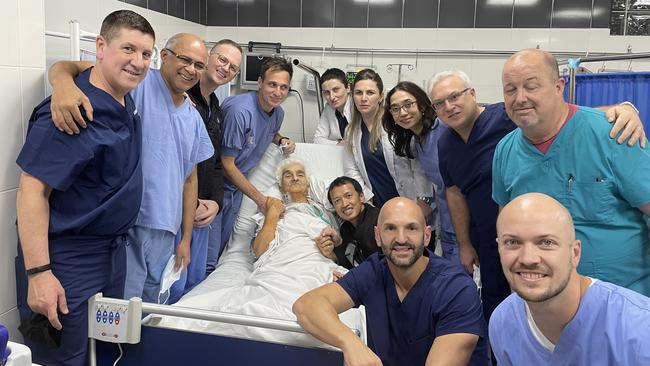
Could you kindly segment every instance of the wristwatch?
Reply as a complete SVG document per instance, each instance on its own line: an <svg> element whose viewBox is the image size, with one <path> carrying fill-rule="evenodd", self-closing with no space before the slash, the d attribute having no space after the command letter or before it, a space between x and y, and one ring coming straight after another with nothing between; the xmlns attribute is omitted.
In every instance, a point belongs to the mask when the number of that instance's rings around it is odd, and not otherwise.
<svg viewBox="0 0 650 366"><path fill-rule="evenodd" d="M428 196L421 196L416 199L419 200L427 204L427 205L431 205L434 201L434 197Z"/></svg>

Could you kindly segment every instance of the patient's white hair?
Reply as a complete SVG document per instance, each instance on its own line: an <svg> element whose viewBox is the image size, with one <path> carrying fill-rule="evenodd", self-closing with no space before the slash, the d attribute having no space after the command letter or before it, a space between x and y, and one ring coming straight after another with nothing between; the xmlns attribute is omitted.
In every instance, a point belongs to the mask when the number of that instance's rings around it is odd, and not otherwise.
<svg viewBox="0 0 650 366"><path fill-rule="evenodd" d="M294 157L290 157L283 160L278 164L276 171L276 181L278 185L281 185L283 172L288 165L295 164L299 164L303 166L305 172L305 176L308 181L309 179L309 173L306 165L304 161Z"/></svg>
<svg viewBox="0 0 650 366"><path fill-rule="evenodd" d="M432 91L435 86L436 85L443 80L449 77L455 76L459 78L463 81L465 87L467 88L471 87L471 83L469 78L467 74L463 71L453 69L455 70L448 70L439 72L434 75L429 81L427 85L427 93L431 98Z"/></svg>

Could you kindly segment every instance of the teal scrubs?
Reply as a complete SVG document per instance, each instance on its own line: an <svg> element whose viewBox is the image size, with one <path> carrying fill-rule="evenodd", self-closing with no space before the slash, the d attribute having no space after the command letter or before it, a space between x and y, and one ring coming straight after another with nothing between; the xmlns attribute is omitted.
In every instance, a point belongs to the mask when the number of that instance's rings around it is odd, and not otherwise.
<svg viewBox="0 0 650 366"><path fill-rule="evenodd" d="M650 202L650 152L636 146L618 145L615 140L608 137L611 127L602 111L580 106L578 111L562 128L545 155L524 138L520 128L508 134L498 145L493 160L493 198L501 207L519 195L530 192L542 192L555 198L569 210L574 220L577 238L582 241L582 254L578 270L581 274L597 278L622 286L650 296L650 254L648 228L644 221L644 215L638 208Z"/></svg>

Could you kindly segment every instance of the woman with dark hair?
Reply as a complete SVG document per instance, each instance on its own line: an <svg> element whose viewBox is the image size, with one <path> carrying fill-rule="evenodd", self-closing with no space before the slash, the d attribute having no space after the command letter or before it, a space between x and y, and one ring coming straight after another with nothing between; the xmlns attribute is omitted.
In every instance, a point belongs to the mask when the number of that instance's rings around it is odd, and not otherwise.
<svg viewBox="0 0 650 366"><path fill-rule="evenodd" d="M354 107L351 121L346 131L346 152L344 156L344 169L345 175L353 178L362 183L364 195L366 199L372 198L374 205L380 207L388 200L394 197L403 196L413 199L421 196L433 196L433 185L426 178L421 170L417 161L396 155L386 132L381 123L384 111L382 107L383 97L383 82L378 74L370 69L365 69L357 73L352 88ZM424 213L427 216L430 210Z"/></svg>
<svg viewBox="0 0 650 366"><path fill-rule="evenodd" d="M438 167L438 154L437 145L439 137L447 127L436 118L436 114L425 91L414 83L405 81L397 84L393 89L388 92L383 119L383 125L398 156L408 158L419 162L427 178L437 187L435 196L440 219L440 233L441 245L444 257L458 262L458 249L455 234L448 211L445 193L445 186Z"/></svg>
<svg viewBox="0 0 650 366"><path fill-rule="evenodd" d="M342 145L345 130L351 118L352 108L353 101L351 101L349 83L345 74L342 70L335 68L330 68L324 72L320 79L321 87L323 96L327 102L321 115L319 123L314 136L314 143L319 144Z"/></svg>

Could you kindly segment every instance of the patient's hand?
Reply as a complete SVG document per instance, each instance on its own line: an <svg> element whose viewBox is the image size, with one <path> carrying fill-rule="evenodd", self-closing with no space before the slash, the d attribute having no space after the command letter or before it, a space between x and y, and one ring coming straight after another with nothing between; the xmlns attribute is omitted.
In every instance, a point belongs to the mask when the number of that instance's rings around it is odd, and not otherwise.
<svg viewBox="0 0 650 366"><path fill-rule="evenodd" d="M265 203L266 209L265 217L271 217L278 218L284 213L285 207L281 200L274 197L268 196Z"/></svg>
<svg viewBox="0 0 650 366"><path fill-rule="evenodd" d="M333 271L333 282L335 282L342 278L344 275L344 274L338 271Z"/></svg>
<svg viewBox="0 0 650 366"><path fill-rule="evenodd" d="M333 260L336 260L336 255L334 252L334 247L340 245L341 241L342 241L337 231L331 227L328 226L323 229L319 235L314 238L316 245L322 255Z"/></svg>

